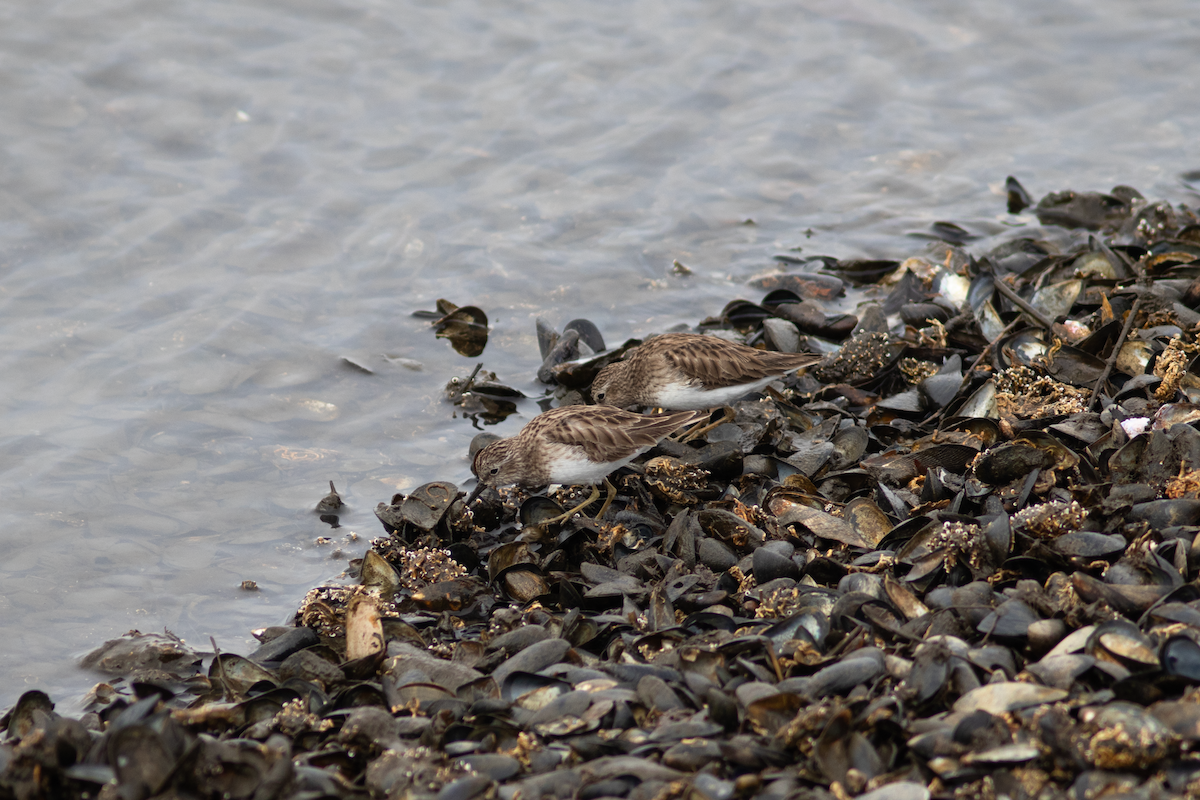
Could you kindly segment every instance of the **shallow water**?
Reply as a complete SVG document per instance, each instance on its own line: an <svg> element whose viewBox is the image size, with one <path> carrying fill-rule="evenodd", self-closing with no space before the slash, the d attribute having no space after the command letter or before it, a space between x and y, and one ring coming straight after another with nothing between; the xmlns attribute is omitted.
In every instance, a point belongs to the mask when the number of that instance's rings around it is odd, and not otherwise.
<svg viewBox="0 0 1200 800"><path fill-rule="evenodd" d="M537 394L534 319L591 318L613 343L715 314L733 296L759 297L741 285L780 252L899 258L922 253L930 223L948 219L985 238L1028 234L1035 221L1004 213L1003 178L1015 174L1032 193L1132 184L1149 197L1197 204L1197 191L1179 176L1197 168L1199 14L1191 2L800 2L572 3L556 2L87 2L0 4L0 411L0 643L0 708L36 686L70 709L96 678L74 667L76 657L128 629L174 631L195 646L249 651L251 629L284 621L310 587L337 574L381 530L371 511L377 502L432 479L467 480L466 446L476 430L440 397L444 383L482 361L504 381ZM462 358L410 313L443 298L484 307L493 325L482 359ZM334 531L309 511L333 479L351 507ZM676 258L695 272L685 279L670 274ZM371 375L344 364L343 355L371 366ZM523 420L514 416L496 430L513 433Z"/></svg>

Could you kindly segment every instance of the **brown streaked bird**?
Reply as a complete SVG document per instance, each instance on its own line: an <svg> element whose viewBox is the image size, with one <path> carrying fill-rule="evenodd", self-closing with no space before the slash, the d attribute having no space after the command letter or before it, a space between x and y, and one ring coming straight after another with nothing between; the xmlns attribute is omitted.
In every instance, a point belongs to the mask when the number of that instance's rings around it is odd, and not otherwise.
<svg viewBox="0 0 1200 800"><path fill-rule="evenodd" d="M604 367L593 381L592 394L597 403L625 408L636 405L658 407L670 410L705 410L725 405L794 370L818 363L823 356L765 351L704 334L676 333L655 336L626 354L623 360Z"/></svg>
<svg viewBox="0 0 1200 800"><path fill-rule="evenodd" d="M487 486L505 486L515 484L532 490L552 483L593 486L592 497L557 519L565 519L597 499L599 495L598 483L607 482L607 476L654 446L663 437L705 416L691 412L656 415L644 415L610 407L574 405L549 410L534 417L515 436L491 443L476 453L471 467L480 482L468 499L468 505ZM606 503L599 516L608 508Z"/></svg>

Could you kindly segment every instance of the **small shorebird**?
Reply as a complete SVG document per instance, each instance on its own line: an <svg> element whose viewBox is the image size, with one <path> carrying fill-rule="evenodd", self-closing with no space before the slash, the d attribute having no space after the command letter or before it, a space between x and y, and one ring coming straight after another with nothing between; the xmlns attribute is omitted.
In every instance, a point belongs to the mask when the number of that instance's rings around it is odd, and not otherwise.
<svg viewBox="0 0 1200 800"><path fill-rule="evenodd" d="M476 453L471 467L480 482L468 499L468 505L488 486L518 485L530 489L540 488L552 483L593 486L592 495L583 503L550 522L563 521L599 498L599 483L604 482L609 487L609 496L598 517L606 511L615 491L606 476L654 446L660 439L704 415L691 412L657 415L644 415L610 407L573 405L549 410L533 418L515 436L491 443Z"/></svg>
<svg viewBox="0 0 1200 800"><path fill-rule="evenodd" d="M625 408L636 405L658 407L669 410L705 410L727 405L737 399L794 370L812 365L822 360L822 356L764 351L703 334L676 333L656 336L630 351L623 360L603 367L592 384L592 397L598 403Z"/></svg>

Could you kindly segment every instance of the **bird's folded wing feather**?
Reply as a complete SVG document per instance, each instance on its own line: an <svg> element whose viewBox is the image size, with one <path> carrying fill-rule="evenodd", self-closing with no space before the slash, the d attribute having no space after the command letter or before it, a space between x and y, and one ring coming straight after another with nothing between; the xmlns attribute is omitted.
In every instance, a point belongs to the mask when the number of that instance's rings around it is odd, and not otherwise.
<svg viewBox="0 0 1200 800"><path fill-rule="evenodd" d="M714 338L713 342L696 341L690 348L673 350L667 356L681 372L696 381L712 387L722 387L748 383L814 364L821 360L821 356L760 351L754 359L746 358L736 350L727 346L723 341Z"/></svg>
<svg viewBox="0 0 1200 800"><path fill-rule="evenodd" d="M589 458L601 462L621 460L644 448L651 447L668 434L698 417L690 412L657 416L640 415L615 409L596 407L597 411L588 418L568 417L559 419L543 433L548 440L562 444L580 447Z"/></svg>

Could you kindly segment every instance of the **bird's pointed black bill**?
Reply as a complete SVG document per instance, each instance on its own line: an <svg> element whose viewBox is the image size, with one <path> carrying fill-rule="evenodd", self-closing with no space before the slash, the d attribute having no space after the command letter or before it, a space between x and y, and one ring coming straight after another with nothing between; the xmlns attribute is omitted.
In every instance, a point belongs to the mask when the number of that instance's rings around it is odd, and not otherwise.
<svg viewBox="0 0 1200 800"><path fill-rule="evenodd" d="M465 505L470 506L487 487L488 486L481 481L479 481L467 498Z"/></svg>

